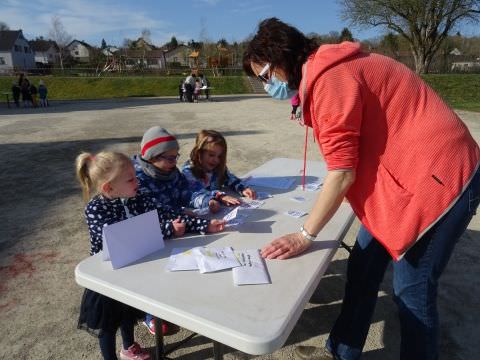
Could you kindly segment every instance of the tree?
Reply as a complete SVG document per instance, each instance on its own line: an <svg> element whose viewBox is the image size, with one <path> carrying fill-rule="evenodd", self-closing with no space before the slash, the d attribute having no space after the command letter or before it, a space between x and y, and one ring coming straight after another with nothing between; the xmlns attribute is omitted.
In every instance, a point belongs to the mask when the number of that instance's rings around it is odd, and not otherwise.
<svg viewBox="0 0 480 360"><path fill-rule="evenodd" d="M49 37L54 41L55 41L57 45L59 50L59 54L60 66L63 71L63 65L65 56L65 52L67 45L71 42L72 38L66 31L59 17L57 16L53 16L51 22L51 28L49 33Z"/></svg>
<svg viewBox="0 0 480 360"><path fill-rule="evenodd" d="M101 49L103 49L107 48L107 45L105 39L102 38L101 45Z"/></svg>
<svg viewBox="0 0 480 360"><path fill-rule="evenodd" d="M385 50L389 52L394 56L392 57L397 57L399 53L400 46L398 37L400 35L396 35L391 32L390 32L384 36L380 43L380 46Z"/></svg>
<svg viewBox="0 0 480 360"><path fill-rule="evenodd" d="M459 23L467 21L478 22L480 15L480 0L410 0L406 1L398 0L338 0L342 7L343 17L351 21L353 25L364 27L374 27L381 26L396 32L408 41L415 63L415 72L420 73L427 73L433 57L446 37Z"/></svg>
<svg viewBox="0 0 480 360"><path fill-rule="evenodd" d="M353 36L350 30L346 27L344 27L340 35L340 42L345 41L354 41Z"/></svg>
<svg viewBox="0 0 480 360"><path fill-rule="evenodd" d="M178 42L175 36L172 36L170 41L167 45L167 46L169 50L174 49L178 47Z"/></svg>
<svg viewBox="0 0 480 360"><path fill-rule="evenodd" d="M9 30L9 26L5 23L0 21L0 31L2 31Z"/></svg>

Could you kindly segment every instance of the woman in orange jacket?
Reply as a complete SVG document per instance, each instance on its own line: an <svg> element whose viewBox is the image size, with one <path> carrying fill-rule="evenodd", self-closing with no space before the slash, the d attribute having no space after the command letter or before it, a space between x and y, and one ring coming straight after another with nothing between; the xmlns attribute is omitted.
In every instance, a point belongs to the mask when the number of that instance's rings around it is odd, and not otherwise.
<svg viewBox="0 0 480 360"><path fill-rule="evenodd" d="M307 249L346 197L362 224L348 263L348 279L341 313L331 332L323 356L311 347L296 348L297 356L304 359L334 359L350 360L360 358L377 298L378 290L388 264L393 259L395 300L398 306L401 326L401 359L438 359L438 318L436 302L438 280L446 265L457 241L466 229L480 201L479 147L461 120L423 80L403 65L387 57L362 51L359 44L350 42L318 47L299 31L273 17L261 22L257 33L248 45L244 55L244 70L264 82L266 91L276 99L288 99L298 90L305 125L311 127L327 166L328 173L317 201L300 231L277 238L262 249L262 255L269 259L283 259L300 254Z"/></svg>

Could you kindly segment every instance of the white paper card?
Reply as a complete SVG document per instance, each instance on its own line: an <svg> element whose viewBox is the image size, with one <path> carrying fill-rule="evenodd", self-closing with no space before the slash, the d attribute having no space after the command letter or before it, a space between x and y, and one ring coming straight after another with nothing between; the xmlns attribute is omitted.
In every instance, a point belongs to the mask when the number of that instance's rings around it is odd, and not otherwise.
<svg viewBox="0 0 480 360"><path fill-rule="evenodd" d="M239 266L241 265L235 256L232 247L217 248L213 248L197 247L192 250L194 254L200 273L204 273L213 272L221 270L228 269Z"/></svg>
<svg viewBox="0 0 480 360"><path fill-rule="evenodd" d="M194 254L191 248L173 248L166 268L167 271L181 271L198 270L197 262Z"/></svg>
<svg viewBox="0 0 480 360"><path fill-rule="evenodd" d="M307 212L296 210L290 210L285 213L285 214L292 217L297 218L299 218L307 214Z"/></svg>
<svg viewBox="0 0 480 360"><path fill-rule="evenodd" d="M311 191L316 191L321 187L323 183L321 182L313 182L305 185L306 190Z"/></svg>
<svg viewBox="0 0 480 360"><path fill-rule="evenodd" d="M256 193L257 197L256 195L257 200L264 200L270 198L272 198L272 196L271 194L267 192L260 191Z"/></svg>
<svg viewBox="0 0 480 360"><path fill-rule="evenodd" d="M239 212L241 211L240 207L238 207L226 214L223 218L226 222L225 227L231 227L240 225L244 223L248 216L244 213Z"/></svg>
<svg viewBox="0 0 480 360"><path fill-rule="evenodd" d="M278 177L261 176L257 177L250 177L246 182L248 185L279 189L289 189L295 182L295 178L291 177Z"/></svg>
<svg viewBox="0 0 480 360"><path fill-rule="evenodd" d="M158 214L156 209L148 212L104 227L103 234L105 241L105 248L110 256L113 268L117 269L130 264L164 247L164 242L159 223Z"/></svg>
<svg viewBox="0 0 480 360"><path fill-rule="evenodd" d="M252 200L248 202L242 202L239 206L243 209L254 209L258 208L264 204L266 202L259 200Z"/></svg>
<svg viewBox="0 0 480 360"><path fill-rule="evenodd" d="M234 252L242 266L236 267L232 269L233 275L233 280L235 285L267 284L271 283L267 268L265 262L261 256L258 249L250 249L246 250L235 250Z"/></svg>

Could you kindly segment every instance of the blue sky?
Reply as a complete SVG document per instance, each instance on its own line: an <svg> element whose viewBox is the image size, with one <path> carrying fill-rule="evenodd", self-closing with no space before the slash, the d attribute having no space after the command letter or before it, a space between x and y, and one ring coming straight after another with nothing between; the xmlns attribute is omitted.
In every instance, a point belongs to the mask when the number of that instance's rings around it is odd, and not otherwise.
<svg viewBox="0 0 480 360"><path fill-rule="evenodd" d="M223 37L230 42L242 40L254 32L259 21L268 17L275 16L307 33L312 32L326 34L332 31L340 31L349 24L341 20L340 9L335 0L176 0L82 0L0 0L0 20L6 23L12 29L22 28L28 39L38 36L48 36L52 16L58 16L69 34L74 38L99 46L102 38L112 45L121 45L124 38L138 39L143 28L151 30L151 40L156 45L161 45L174 36L181 41L209 39L215 41ZM380 29L361 30L350 27L355 38L366 39L381 35L384 31ZM480 26L464 26L459 29L466 36L480 35Z"/></svg>

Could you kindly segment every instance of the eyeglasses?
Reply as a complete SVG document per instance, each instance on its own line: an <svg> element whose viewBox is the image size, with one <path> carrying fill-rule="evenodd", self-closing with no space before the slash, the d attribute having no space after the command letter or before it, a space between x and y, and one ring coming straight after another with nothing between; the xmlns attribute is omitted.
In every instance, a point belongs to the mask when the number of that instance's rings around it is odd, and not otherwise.
<svg viewBox="0 0 480 360"><path fill-rule="evenodd" d="M156 161L164 160L172 163L178 161L180 154L178 154L176 155L169 156L159 155L156 156L151 160Z"/></svg>
<svg viewBox="0 0 480 360"><path fill-rule="evenodd" d="M263 82L268 82L270 78L270 77L268 74L270 68L270 64L268 63L267 63L257 76L258 79Z"/></svg>

